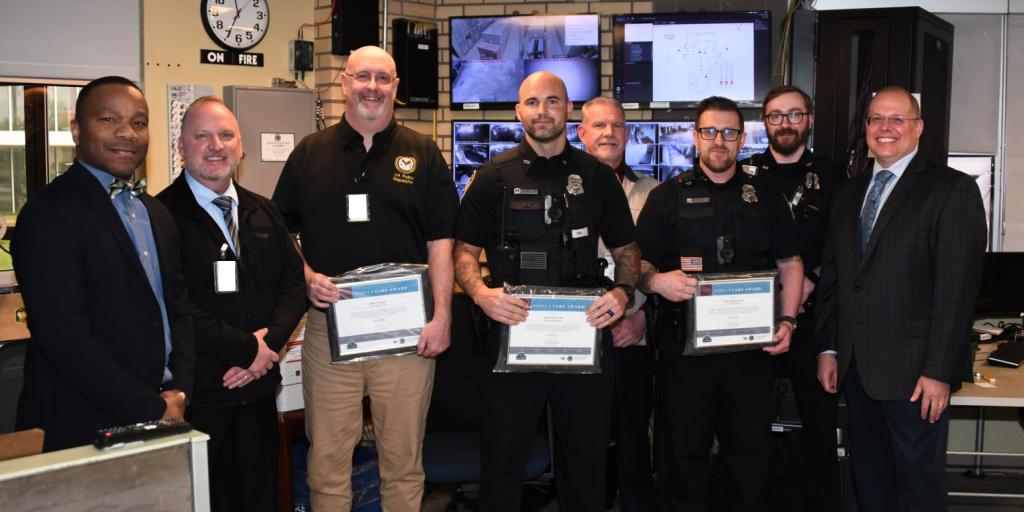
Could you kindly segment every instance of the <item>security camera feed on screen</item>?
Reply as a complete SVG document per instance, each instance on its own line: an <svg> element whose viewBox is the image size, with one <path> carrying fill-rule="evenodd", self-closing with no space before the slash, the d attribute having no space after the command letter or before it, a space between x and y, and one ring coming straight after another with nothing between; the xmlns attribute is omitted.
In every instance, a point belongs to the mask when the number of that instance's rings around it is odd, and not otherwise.
<svg viewBox="0 0 1024 512"><path fill-rule="evenodd" d="M561 77L566 85L571 101L585 101L599 94L600 50L598 14L582 15L547 15L480 17L454 17L450 19L452 106L454 110L481 108L507 108L517 101L518 89L524 78L533 72L547 70Z"/></svg>
<svg viewBox="0 0 1024 512"><path fill-rule="evenodd" d="M691 121L661 122L627 122L628 134L624 160L636 172L663 181L674 178L681 172L692 169L694 161L697 156L692 133L695 124ZM460 198L473 172L498 154L514 147L524 139L524 129L519 121L454 121L452 158L453 176ZM748 138L738 154L740 159L765 150L769 146L765 129L761 121L748 121L743 125ZM582 150L586 150L577 133L578 122L569 122L566 131L569 143Z"/></svg>

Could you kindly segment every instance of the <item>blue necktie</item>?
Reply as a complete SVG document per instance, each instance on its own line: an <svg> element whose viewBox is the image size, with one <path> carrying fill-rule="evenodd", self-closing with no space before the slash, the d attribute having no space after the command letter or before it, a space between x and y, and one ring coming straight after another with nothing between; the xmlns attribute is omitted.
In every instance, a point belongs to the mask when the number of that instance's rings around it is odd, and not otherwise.
<svg viewBox="0 0 1024 512"><path fill-rule="evenodd" d="M875 220L877 216L880 204L880 199L887 183L896 175L888 170L882 170L873 177L873 184L864 203L860 219L861 251L865 249L871 234Z"/></svg>

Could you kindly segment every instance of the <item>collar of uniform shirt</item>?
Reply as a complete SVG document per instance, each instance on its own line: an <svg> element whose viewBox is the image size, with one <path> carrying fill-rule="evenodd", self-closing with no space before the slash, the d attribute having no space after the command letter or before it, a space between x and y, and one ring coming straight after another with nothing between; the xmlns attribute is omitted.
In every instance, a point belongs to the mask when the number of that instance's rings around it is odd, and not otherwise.
<svg viewBox="0 0 1024 512"><path fill-rule="evenodd" d="M341 120L339 126L343 147L346 147L350 145L357 144L361 147L363 146L363 136L358 132L348 123L347 119L344 114ZM382 130L374 134L372 148L380 147L385 148L388 141L397 124L396 120L393 116L388 125Z"/></svg>

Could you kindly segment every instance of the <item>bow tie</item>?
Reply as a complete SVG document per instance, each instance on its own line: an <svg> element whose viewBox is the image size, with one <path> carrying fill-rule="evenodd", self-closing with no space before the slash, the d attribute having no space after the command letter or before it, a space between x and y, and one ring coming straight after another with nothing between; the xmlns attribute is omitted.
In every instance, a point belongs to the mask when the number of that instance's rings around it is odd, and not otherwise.
<svg viewBox="0 0 1024 512"><path fill-rule="evenodd" d="M146 191L146 178L137 181L125 180L117 178L108 186L109 196L112 199L116 197L122 192L127 191L135 198Z"/></svg>

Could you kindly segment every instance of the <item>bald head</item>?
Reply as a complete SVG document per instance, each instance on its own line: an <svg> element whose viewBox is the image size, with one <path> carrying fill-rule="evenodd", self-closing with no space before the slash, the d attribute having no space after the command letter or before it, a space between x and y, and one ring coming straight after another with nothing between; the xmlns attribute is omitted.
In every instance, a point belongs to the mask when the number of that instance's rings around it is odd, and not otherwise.
<svg viewBox="0 0 1024 512"><path fill-rule="evenodd" d="M366 46L353 51L348 59L342 81L343 88L347 99L346 120L365 137L383 130L390 122L393 115L399 80L396 73L396 65L394 59L383 49L373 46Z"/></svg>
<svg viewBox="0 0 1024 512"><path fill-rule="evenodd" d="M383 49L376 46L365 46L351 52L346 67L346 72L353 73L352 68L362 65L365 62L370 62L378 64L390 71L392 77L396 77L396 64L392 56Z"/></svg>
<svg viewBox="0 0 1024 512"><path fill-rule="evenodd" d="M566 86L560 77L548 71L538 71L529 75L523 82L519 90L519 102L523 103L524 99L528 98L538 89L549 91L556 88L560 93L562 101L568 101L568 96Z"/></svg>
<svg viewBox="0 0 1024 512"><path fill-rule="evenodd" d="M565 130L566 122L572 109L572 104L567 98L566 88L563 81L557 76L547 71L539 71L528 76L521 85L519 92L519 101L515 107L517 116L524 126L527 141L540 156L552 156L561 152L566 142Z"/></svg>

